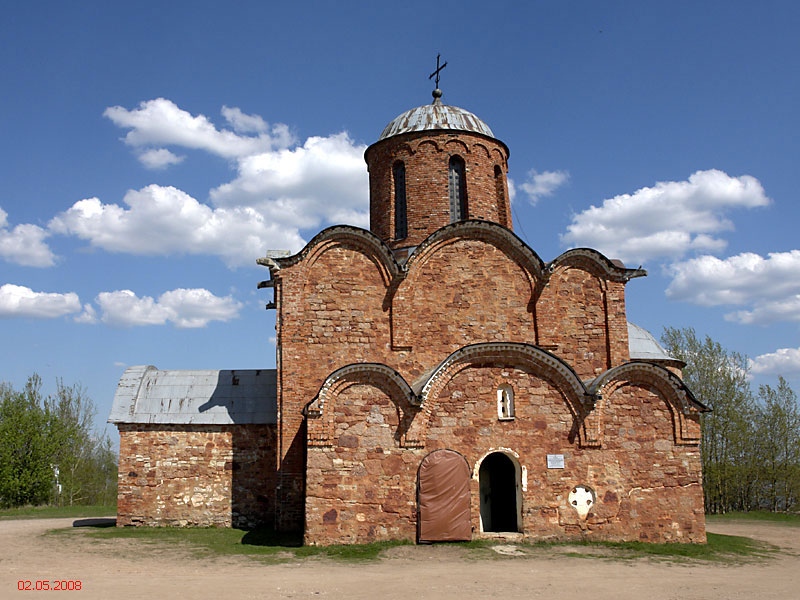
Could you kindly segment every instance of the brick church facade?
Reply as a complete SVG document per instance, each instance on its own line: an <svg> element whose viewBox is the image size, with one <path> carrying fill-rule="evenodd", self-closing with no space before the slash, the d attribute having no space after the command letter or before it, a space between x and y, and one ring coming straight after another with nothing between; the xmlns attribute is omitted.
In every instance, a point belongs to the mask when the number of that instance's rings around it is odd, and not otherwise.
<svg viewBox="0 0 800 600"><path fill-rule="evenodd" d="M499 535L529 539L582 539L705 542L698 417L705 409L680 380L681 363L667 356L650 334L626 320L625 287L629 280L646 274L587 248L572 249L547 263L513 233L507 182L509 150L476 115L443 103L436 89L433 103L407 111L392 121L365 154L370 180L370 231L348 225L326 228L293 257L273 253L258 262L269 268L270 278L259 286L273 289L277 334L277 369L237 371L163 371L151 366L129 368L121 379L110 418L121 430L118 524L256 526L303 531L306 543L354 543L385 539L460 540Z"/></svg>

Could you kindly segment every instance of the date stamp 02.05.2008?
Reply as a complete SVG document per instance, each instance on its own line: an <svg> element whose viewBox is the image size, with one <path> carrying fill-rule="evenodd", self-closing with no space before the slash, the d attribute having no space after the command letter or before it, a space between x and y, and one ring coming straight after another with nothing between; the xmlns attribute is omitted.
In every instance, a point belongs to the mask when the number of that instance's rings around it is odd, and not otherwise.
<svg viewBox="0 0 800 600"><path fill-rule="evenodd" d="M35 581L27 580L18 580L17 587L19 591L77 591L81 590L81 580L39 580Z"/></svg>

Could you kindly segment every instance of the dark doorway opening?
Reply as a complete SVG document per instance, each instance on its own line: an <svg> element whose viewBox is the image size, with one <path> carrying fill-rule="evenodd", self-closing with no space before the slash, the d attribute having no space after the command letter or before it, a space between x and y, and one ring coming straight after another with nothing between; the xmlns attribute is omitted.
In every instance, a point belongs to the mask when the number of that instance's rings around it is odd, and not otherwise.
<svg viewBox="0 0 800 600"><path fill-rule="evenodd" d="M518 532L517 482L516 469L512 460L503 453L497 452L489 455L482 461L479 471L480 497L480 512L484 532Z"/></svg>

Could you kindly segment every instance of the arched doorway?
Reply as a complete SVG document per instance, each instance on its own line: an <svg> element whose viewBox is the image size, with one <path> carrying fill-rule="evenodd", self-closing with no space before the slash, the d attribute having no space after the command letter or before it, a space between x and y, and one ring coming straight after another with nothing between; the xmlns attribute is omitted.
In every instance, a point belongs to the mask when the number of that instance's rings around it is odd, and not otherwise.
<svg viewBox="0 0 800 600"><path fill-rule="evenodd" d="M494 452L485 457L481 463L479 471L480 509L482 528L484 532L519 532L518 521L519 509L517 501L518 492L517 469L512 459L502 452Z"/></svg>
<svg viewBox="0 0 800 600"><path fill-rule="evenodd" d="M460 454L452 450L440 449L432 452L423 459L418 470L418 542L449 541L471 541L470 502L470 492L469 488L470 470L466 459Z"/></svg>

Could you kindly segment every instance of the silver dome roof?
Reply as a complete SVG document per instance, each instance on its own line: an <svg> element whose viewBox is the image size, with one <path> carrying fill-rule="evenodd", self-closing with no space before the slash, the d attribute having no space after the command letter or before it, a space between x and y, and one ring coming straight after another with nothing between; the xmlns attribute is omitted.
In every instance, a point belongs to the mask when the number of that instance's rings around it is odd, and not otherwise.
<svg viewBox="0 0 800 600"><path fill-rule="evenodd" d="M648 361L659 360L663 360L676 361L677 359L669 355L650 332L628 321L629 351L631 360L644 360Z"/></svg>
<svg viewBox="0 0 800 600"><path fill-rule="evenodd" d="M380 141L390 137L410 132L432 130L457 130L473 132L491 137L495 137L488 125L472 113L458 107L446 105L437 97L433 103L408 110L395 118L385 127L378 140Z"/></svg>

